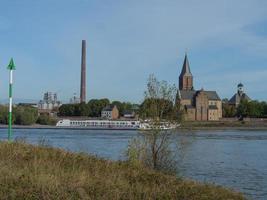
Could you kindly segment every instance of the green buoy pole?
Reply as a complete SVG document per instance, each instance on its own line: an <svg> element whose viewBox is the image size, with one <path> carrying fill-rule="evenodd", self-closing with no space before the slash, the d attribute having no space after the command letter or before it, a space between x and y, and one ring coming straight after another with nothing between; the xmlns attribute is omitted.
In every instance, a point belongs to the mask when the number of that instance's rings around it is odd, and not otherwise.
<svg viewBox="0 0 267 200"><path fill-rule="evenodd" d="M10 143L12 136L12 99L13 101L12 97L13 81L13 70L15 70L15 65L12 57L10 61L10 62L7 68L8 68L9 71L10 69L9 84L9 106L8 123L8 140Z"/></svg>

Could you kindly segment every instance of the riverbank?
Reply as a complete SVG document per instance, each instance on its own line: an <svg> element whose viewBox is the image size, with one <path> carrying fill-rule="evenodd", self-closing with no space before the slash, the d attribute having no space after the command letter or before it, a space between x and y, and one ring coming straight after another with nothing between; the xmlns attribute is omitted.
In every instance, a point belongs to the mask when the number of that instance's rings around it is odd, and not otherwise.
<svg viewBox="0 0 267 200"><path fill-rule="evenodd" d="M186 130L267 130L267 122L265 121L194 121L190 122L183 122L179 128L179 129Z"/></svg>
<svg viewBox="0 0 267 200"><path fill-rule="evenodd" d="M57 149L45 147L40 147L19 143L12 143L0 142L0 181L1 185L0 190L0 196L4 199L201 199L244 199L244 197L240 194L218 186L204 184L178 179L174 176L167 175L139 167L134 167L125 162L116 162L100 159L96 157L85 154L76 154Z"/></svg>

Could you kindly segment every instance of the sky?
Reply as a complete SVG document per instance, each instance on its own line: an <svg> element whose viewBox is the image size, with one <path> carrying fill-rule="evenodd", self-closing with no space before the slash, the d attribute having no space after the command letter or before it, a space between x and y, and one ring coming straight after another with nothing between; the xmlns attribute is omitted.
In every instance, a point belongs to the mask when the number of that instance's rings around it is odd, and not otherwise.
<svg viewBox="0 0 267 200"><path fill-rule="evenodd" d="M112 100L130 101L136 103L142 102L149 74L153 74L160 80L165 80L172 84L178 84L178 79L182 66L185 52L187 52L194 79L194 89L216 90L221 98L231 98L236 91L238 82L243 82L245 91L251 98L263 101L267 101L267 0L261 0L98 0L0 0L0 101L8 98L8 71L6 67L13 56L17 69L14 73L14 98L24 100L40 100L46 91L57 92L60 100L67 103L75 92L79 96L81 52L81 40L85 39L87 43L87 99L107 97Z"/></svg>

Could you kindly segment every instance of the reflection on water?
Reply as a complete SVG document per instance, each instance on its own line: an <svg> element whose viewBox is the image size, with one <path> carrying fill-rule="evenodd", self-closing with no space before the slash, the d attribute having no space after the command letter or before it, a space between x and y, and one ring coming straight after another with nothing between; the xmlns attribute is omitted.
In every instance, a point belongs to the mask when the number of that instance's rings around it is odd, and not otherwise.
<svg viewBox="0 0 267 200"><path fill-rule="evenodd" d="M172 146L177 153L178 163L179 175L189 178L201 181L218 184L233 188L242 192L254 199L267 199L267 131L207 131L185 132L177 131L173 137L173 141ZM18 130L14 130L14 137L25 137L28 142L36 144L43 138L53 146L58 147L77 152L81 151L86 152L110 159L116 160L123 159L123 154L130 139L139 134L134 131L115 131L93 130L68 130L46 129L22 129ZM7 131L1 128L0 133L0 139L6 139Z"/></svg>

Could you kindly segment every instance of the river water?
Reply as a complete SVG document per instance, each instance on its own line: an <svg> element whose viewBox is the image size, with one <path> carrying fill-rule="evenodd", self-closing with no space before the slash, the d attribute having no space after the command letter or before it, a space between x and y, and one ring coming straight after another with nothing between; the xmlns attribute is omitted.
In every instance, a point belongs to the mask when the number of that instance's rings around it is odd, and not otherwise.
<svg viewBox="0 0 267 200"><path fill-rule="evenodd" d="M239 131L235 130L211 131L202 131L177 131L173 137L173 146L176 150L177 154L179 175L189 179L225 186L243 192L249 199L267 199L267 131ZM86 130L42 129L14 129L14 138L22 138L30 143L37 144L42 141L56 147L63 148L70 151L81 152L85 152L109 159L117 160L122 159L129 140L138 135L137 131ZM7 137L7 129L0 129L0 139L4 141Z"/></svg>

